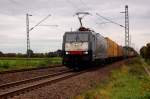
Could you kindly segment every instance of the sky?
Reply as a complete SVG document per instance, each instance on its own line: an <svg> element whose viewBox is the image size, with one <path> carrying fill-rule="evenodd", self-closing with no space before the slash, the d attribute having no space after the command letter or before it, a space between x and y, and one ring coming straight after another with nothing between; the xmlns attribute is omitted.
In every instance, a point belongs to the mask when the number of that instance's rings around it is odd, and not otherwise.
<svg viewBox="0 0 150 99"><path fill-rule="evenodd" d="M39 53L45 53L50 51L54 51L62 48L62 43L63 35L65 31L76 30L80 27L79 22L75 13L80 12L88 12L91 14L83 18L83 25L94 30L95 32L99 33L105 37L109 37L120 45L124 46L124 28L112 23L107 23L109 22L96 15L96 12L103 16L109 19L122 25L124 25L124 14L119 12L125 11L125 5L129 5L129 13L131 42L131 46L138 50L147 43L150 42L150 5L149 7L150 1L148 0L0 0L0 51L7 53L26 53L26 13L33 15L29 17L30 28L31 28L44 18L50 14L51 16L40 24L40 25L34 28L30 33L30 40L31 48L34 52ZM44 25L58 25L58 27L52 26L41 26Z"/></svg>

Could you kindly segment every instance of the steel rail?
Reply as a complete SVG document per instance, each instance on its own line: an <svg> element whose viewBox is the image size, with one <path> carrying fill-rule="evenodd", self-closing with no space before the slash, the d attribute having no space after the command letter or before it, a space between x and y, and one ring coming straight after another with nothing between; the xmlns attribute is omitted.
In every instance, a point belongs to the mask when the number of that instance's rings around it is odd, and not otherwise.
<svg viewBox="0 0 150 99"><path fill-rule="evenodd" d="M40 80L48 78L54 76L60 75L69 71L71 70L63 70L65 71L61 71L57 73L54 73L46 75L36 77L29 79L22 80L8 83L0 85L0 92L2 88L3 89L4 89L16 86L20 86L19 85L28 83Z"/></svg>
<svg viewBox="0 0 150 99"><path fill-rule="evenodd" d="M44 67L35 68L23 69L15 70L1 71L0 74L4 74L11 73L23 72L35 70L45 69L52 68L63 67L63 65L58 65L54 66L50 66Z"/></svg>
<svg viewBox="0 0 150 99"><path fill-rule="evenodd" d="M0 91L0 99L3 99L17 95L18 95L27 91L33 90L34 89L39 88L43 86L48 85L50 83L56 82L70 77L74 75L76 75L76 73L74 72L71 71L73 70L68 70L64 71L57 73L47 75L43 76L37 77L30 79L20 81L6 84L0 86L0 89L3 89L1 90ZM29 84L27 85L22 87L22 85L24 85L25 84ZM6 90L7 87L7 92Z"/></svg>

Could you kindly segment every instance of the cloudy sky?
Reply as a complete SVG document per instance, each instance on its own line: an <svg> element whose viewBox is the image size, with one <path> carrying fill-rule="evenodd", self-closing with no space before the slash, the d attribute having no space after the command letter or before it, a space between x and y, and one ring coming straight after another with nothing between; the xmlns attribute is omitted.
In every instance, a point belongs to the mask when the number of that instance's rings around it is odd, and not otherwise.
<svg viewBox="0 0 150 99"><path fill-rule="evenodd" d="M0 0L0 51L5 52L26 53L26 12L34 16L29 16L30 24L30 28L37 24L37 23L51 13L51 16L40 25L60 25L56 27L51 26L49 27L43 26L38 26L33 30L30 33L31 45L31 49L35 52L44 52L53 51L61 48L62 41L62 37L65 31L75 30L79 27L79 23L75 13L81 11L85 11L91 13L91 15L85 17L83 21L84 26L88 27L99 33L103 35L111 38L115 41L121 45L124 45L124 28L111 23L106 23L107 21L97 16L96 17L96 12L120 24L124 25L124 14L120 13L125 9L125 5L129 5L130 28L130 33L132 40L132 44L137 50L148 42L150 42L150 5L149 7L150 1L148 0Z"/></svg>

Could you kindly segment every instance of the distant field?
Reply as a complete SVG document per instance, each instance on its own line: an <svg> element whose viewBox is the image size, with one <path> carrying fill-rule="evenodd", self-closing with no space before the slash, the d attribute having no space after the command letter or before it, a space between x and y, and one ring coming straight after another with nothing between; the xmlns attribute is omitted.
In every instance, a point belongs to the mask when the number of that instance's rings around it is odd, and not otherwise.
<svg viewBox="0 0 150 99"><path fill-rule="evenodd" d="M30 58L27 62L27 58L12 58L6 57L8 58L4 57L1 57L0 60L0 71L19 69L34 68L40 67L44 67L50 65L60 65L62 62L62 58L60 57L46 58Z"/></svg>

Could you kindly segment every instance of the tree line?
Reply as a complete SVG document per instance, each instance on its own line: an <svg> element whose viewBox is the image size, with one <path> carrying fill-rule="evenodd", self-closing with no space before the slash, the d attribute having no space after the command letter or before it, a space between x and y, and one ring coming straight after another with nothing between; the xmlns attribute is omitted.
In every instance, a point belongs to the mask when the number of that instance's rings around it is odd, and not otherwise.
<svg viewBox="0 0 150 99"><path fill-rule="evenodd" d="M61 50L53 51L55 52L41 53L35 53L31 50L29 51L30 53L31 58L38 58L51 57L61 57L62 55L62 51ZM17 53L3 53L1 50L0 53L0 57L18 57L23 58L27 57L27 54Z"/></svg>
<svg viewBox="0 0 150 99"><path fill-rule="evenodd" d="M144 45L140 50L140 55L146 60L150 60L150 43L147 43L145 47Z"/></svg>

